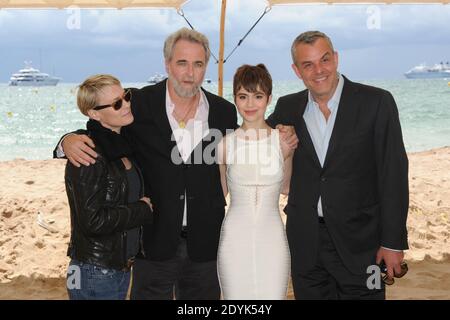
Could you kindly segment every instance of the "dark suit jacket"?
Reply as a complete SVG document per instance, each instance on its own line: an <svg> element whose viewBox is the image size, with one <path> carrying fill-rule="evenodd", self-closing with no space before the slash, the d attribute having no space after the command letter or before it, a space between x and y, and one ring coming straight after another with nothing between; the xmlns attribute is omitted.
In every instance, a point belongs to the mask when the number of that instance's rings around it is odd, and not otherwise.
<svg viewBox="0 0 450 320"><path fill-rule="evenodd" d="M155 212L153 224L144 226L144 250L147 259L162 261L169 259L175 255L182 226L185 189L187 197L187 220L188 226L187 245L189 257L196 262L216 260L221 225L224 215L224 208L226 204L221 185L219 168L217 164L203 161L202 152L210 154L210 149L219 142L214 135L207 136L196 147L187 163L176 164L172 160L172 153L180 158L176 143L172 138L172 131L166 112L166 80L155 85L145 87L141 89L133 89L132 96L132 110L134 117L134 122L129 126L122 128L122 133L132 145L135 152L135 157L142 171L144 178L146 196L150 197ZM218 129L224 136L227 129L237 129L237 113L234 105L220 97L203 90L209 103L209 114L208 119L209 129ZM201 156L193 158L193 154Z"/></svg>
<svg viewBox="0 0 450 320"><path fill-rule="evenodd" d="M322 168L318 159L303 116L308 100L308 90L281 97L278 101L274 111L268 120L270 125L284 124L293 125L299 138L299 147L295 150L288 203L284 210L287 215L287 234L291 252L293 272L305 272L314 266L318 252L318 219L317 206L320 195L322 197L323 213L325 221L336 248L346 267L354 273L365 273L368 266L375 263L376 252L380 246L399 250L408 248L406 224L409 198L408 187L408 161L403 142L396 104L391 94L387 91L377 88L352 82L345 78L344 86L335 123L324 164Z"/></svg>

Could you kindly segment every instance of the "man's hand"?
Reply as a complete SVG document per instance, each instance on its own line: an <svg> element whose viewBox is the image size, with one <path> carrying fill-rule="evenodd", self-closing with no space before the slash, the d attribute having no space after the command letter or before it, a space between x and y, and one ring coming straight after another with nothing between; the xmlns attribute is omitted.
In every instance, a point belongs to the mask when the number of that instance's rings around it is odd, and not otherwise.
<svg viewBox="0 0 450 320"><path fill-rule="evenodd" d="M95 158L97 157L97 153L93 149L95 146L92 140L86 135L81 135L71 134L64 138L62 145L63 150L65 154L68 159L74 166L79 167L82 165L88 166L95 163Z"/></svg>
<svg viewBox="0 0 450 320"><path fill-rule="evenodd" d="M297 148L298 144L299 141L294 128L293 126L285 126L280 124L275 127L280 131L281 139L291 148L289 149L294 150Z"/></svg>
<svg viewBox="0 0 450 320"><path fill-rule="evenodd" d="M380 247L380 248L377 253L376 259L376 263L379 264L383 259L387 268L387 275L391 280L394 276L394 271L396 275L401 273L401 265L400 265L403 261L404 256L404 252L402 251L395 251Z"/></svg>

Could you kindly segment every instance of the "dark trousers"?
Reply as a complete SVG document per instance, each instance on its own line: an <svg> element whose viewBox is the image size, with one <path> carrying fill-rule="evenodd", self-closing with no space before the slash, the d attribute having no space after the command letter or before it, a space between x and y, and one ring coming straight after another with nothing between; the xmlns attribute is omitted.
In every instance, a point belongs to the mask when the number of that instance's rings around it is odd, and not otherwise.
<svg viewBox="0 0 450 320"><path fill-rule="evenodd" d="M324 223L319 223L319 252L315 266L310 270L304 273L292 272L292 279L295 298L299 300L344 299L342 300L358 299L381 300L385 300L385 286L381 280L381 289L369 289L367 285L367 280L371 274L353 274L346 268L337 252L326 226Z"/></svg>
<svg viewBox="0 0 450 320"><path fill-rule="evenodd" d="M217 260L205 262L194 262L188 257L187 250L186 239L181 237L175 256L169 260L163 261L154 261L141 259L137 259L133 267L133 275L131 291L131 300L171 300L175 297L178 300L220 300L220 288L217 273Z"/></svg>

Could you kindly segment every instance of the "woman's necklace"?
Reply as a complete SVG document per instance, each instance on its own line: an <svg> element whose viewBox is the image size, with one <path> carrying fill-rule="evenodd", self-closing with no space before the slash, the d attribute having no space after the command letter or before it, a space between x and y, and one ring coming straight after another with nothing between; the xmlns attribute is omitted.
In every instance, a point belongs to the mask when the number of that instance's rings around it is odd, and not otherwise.
<svg viewBox="0 0 450 320"><path fill-rule="evenodd" d="M174 115L180 120L177 120L179 127L183 129L186 127L186 120L191 112L195 103L197 99L194 98L190 103L190 104L185 113L183 117L182 116L181 118L174 108Z"/></svg>

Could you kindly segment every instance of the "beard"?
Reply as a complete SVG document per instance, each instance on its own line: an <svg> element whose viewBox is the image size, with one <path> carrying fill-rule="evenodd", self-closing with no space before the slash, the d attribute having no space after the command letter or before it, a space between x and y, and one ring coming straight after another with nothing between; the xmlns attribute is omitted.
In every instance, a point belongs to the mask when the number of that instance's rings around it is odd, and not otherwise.
<svg viewBox="0 0 450 320"><path fill-rule="evenodd" d="M193 97L199 92L200 86L200 85L195 84L193 88L189 89L183 88L179 81L173 77L174 76L169 75L169 80L173 86L174 89L177 95L184 98L189 98Z"/></svg>

